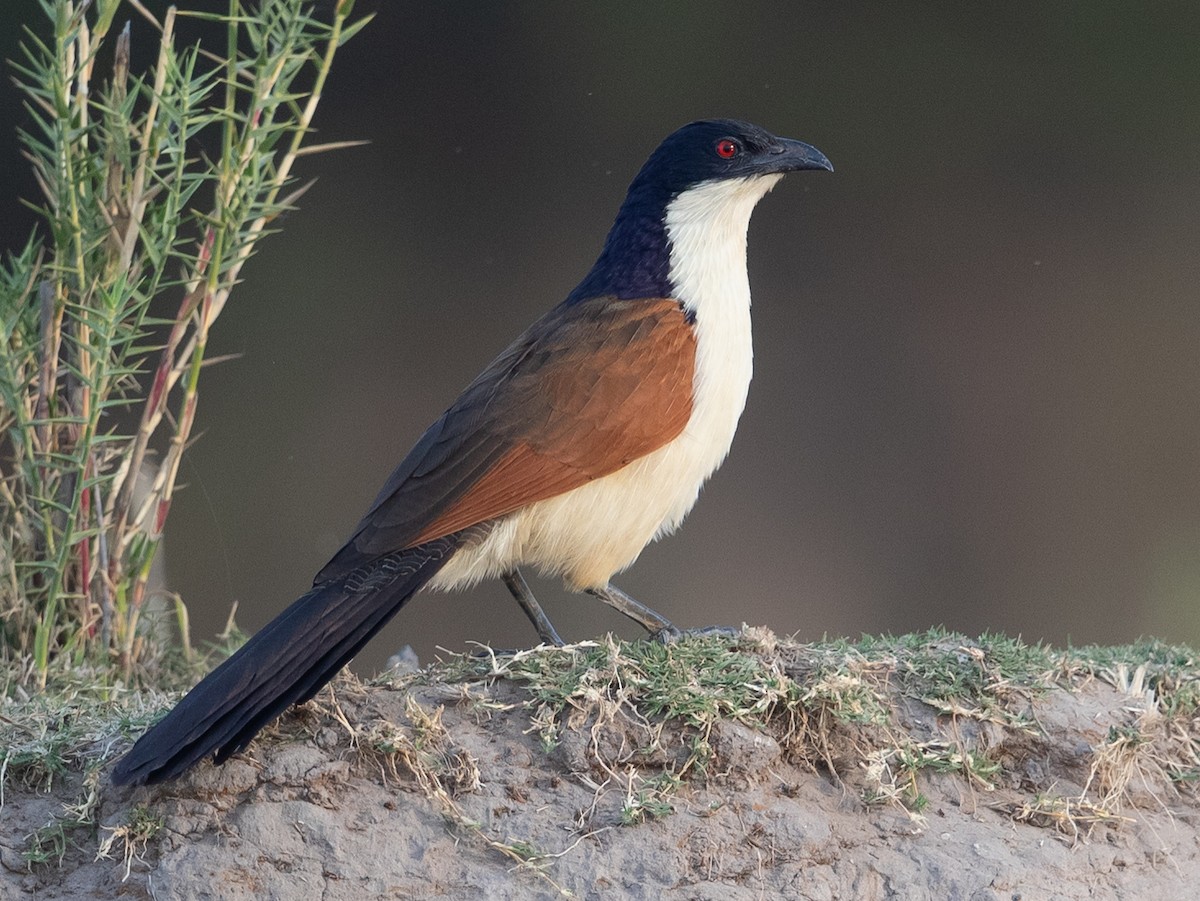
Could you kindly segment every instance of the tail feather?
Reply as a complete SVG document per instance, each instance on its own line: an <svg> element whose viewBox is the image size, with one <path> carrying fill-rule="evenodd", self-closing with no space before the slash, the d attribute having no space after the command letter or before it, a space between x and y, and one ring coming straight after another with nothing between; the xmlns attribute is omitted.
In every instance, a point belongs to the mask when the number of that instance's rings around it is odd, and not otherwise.
<svg viewBox="0 0 1200 901"><path fill-rule="evenodd" d="M112 771L114 784L151 784L174 779L211 753L218 764L248 745L256 734L287 707L313 697L417 591L435 575L460 542L453 535L378 559L340 579L318 585L297 600L192 689L164 718L144 734Z"/></svg>

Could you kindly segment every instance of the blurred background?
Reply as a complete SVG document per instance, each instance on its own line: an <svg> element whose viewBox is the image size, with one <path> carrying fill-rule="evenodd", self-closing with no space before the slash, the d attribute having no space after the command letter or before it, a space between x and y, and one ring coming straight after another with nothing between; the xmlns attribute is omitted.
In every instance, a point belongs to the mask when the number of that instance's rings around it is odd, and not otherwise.
<svg viewBox="0 0 1200 901"><path fill-rule="evenodd" d="M240 626L253 632L299 594L348 534L393 466L457 393L517 332L567 293L591 265L631 177L665 133L696 117L739 116L820 147L838 171L791 175L759 207L751 224L749 266L755 302L756 377L733 451L678 534L654 546L616 583L682 625L750 622L805 638L945 626L975 634L989 629L1060 643L1124 642L1149 633L1174 642L1200 642L1200 57L1200 5L1097 2L1020 4L690 3L358 3L379 15L338 60L317 119L321 140L369 139L370 146L304 160L299 175L320 179L255 261L216 327L209 353L242 356L206 371L194 445L167 531L168 583L189 603L197 638L212 637L236 600ZM367 672L406 642L423 658L476 641L527 647L535 636L499 582L460 595L418 597L358 659ZM0 88L0 235L8 248L23 241L35 219L15 198L36 196L18 147L19 98L7 78ZM568 639L640 631L594 601L538 580L538 596ZM0 48L11 59L21 22L33 22L36 0L6 0Z"/></svg>

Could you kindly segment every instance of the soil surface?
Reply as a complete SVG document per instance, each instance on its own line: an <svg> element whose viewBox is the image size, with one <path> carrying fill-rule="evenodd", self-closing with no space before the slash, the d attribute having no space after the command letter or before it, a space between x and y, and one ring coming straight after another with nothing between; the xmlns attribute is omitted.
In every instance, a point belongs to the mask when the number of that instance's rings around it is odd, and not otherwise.
<svg viewBox="0 0 1200 901"><path fill-rule="evenodd" d="M813 704L755 722L744 717L717 719L703 727L653 719L620 704L575 702L548 728L545 708L525 684L509 679L408 680L397 687L361 684L348 677L280 721L244 753L220 768L206 763L174 785L118 792L103 775L62 779L50 791L10 784L0 812L0 898L257 899L485 898L858 899L988 899L1195 899L1200 885L1200 802L1171 772L1181 753L1194 753L1195 722L1158 714L1149 695L1088 677L1008 696L1006 715L954 710L911 697L886 672L880 679L889 706L885 723L834 716ZM71 831L59 861L30 865L25 857L30 834L92 794L98 827Z"/></svg>

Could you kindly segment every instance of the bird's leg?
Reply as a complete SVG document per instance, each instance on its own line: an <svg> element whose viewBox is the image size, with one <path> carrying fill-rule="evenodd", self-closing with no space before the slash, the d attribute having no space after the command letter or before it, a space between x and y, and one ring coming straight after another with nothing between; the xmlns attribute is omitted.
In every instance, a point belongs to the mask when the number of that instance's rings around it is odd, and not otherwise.
<svg viewBox="0 0 1200 901"><path fill-rule="evenodd" d="M667 643L680 637L683 633L662 615L644 605L609 583L602 588L588 588L587 592L598 598L624 615L637 622L650 633L652 639Z"/></svg>
<svg viewBox="0 0 1200 901"><path fill-rule="evenodd" d="M537 601L519 569L515 568L502 575L502 579L536 630L542 642L559 647L565 644L548 617Z"/></svg>

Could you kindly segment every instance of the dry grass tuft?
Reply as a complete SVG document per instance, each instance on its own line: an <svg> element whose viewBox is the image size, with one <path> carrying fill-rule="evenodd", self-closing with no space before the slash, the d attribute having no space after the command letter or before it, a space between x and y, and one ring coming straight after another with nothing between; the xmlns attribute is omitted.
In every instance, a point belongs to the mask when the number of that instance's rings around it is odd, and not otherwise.
<svg viewBox="0 0 1200 901"><path fill-rule="evenodd" d="M1135 822L1132 818L1121 815L1084 798L1067 798L1051 794L1038 794L1034 798L1008 805L1004 808L1015 821L1053 830L1067 838L1072 846L1089 837L1093 829L1099 825L1113 826Z"/></svg>

